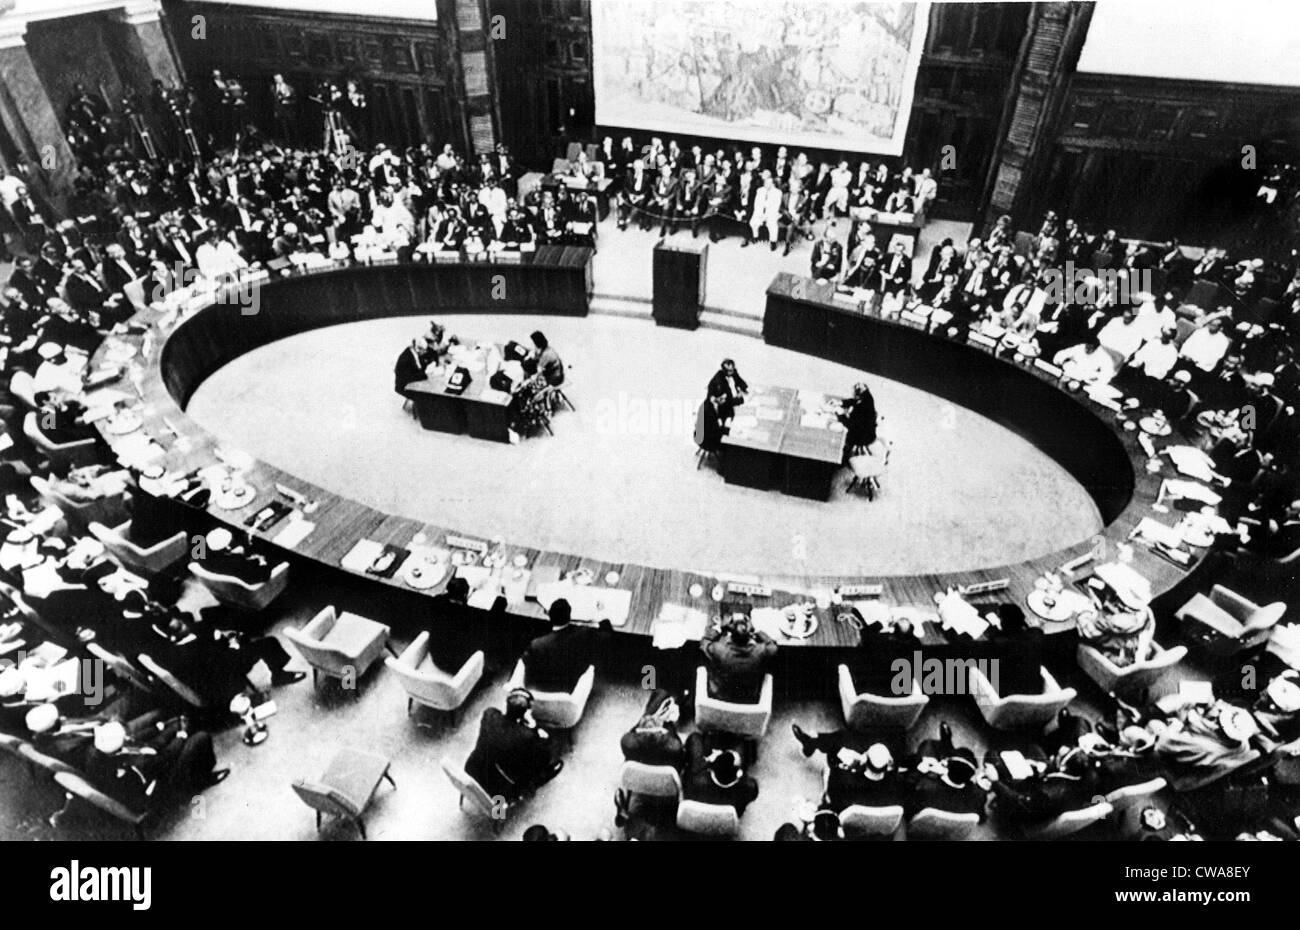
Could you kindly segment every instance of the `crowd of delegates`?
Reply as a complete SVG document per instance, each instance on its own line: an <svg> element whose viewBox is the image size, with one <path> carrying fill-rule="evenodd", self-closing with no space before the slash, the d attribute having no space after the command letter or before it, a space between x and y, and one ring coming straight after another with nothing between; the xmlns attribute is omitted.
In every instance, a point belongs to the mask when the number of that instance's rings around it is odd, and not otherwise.
<svg viewBox="0 0 1300 930"><path fill-rule="evenodd" d="M892 214L922 214L938 194L938 183L927 168L915 174L909 166L894 173L887 164L862 161L852 168L848 160L812 162L804 151L791 155L786 145L766 150L761 147L722 147L707 153L698 145L683 149L674 139L665 143L657 136L640 149L626 136L616 147L611 137L604 137L594 156L605 176L619 179L618 226L623 229L634 222L647 230L658 224L661 238L687 227L695 238L704 230L714 243L729 235L743 235L745 246L765 237L772 252L782 245L787 255L800 238L812 238L811 223L868 210ZM587 173L589 160L585 152L569 170Z"/></svg>
<svg viewBox="0 0 1300 930"><path fill-rule="evenodd" d="M380 143L358 158L266 145L226 153L202 166L144 160L117 151L83 163L70 220L36 203L21 176L0 175L4 242L16 259L3 293L0 344L9 395L0 406L1 593L27 649L24 660L0 675L0 726L129 805L147 810L224 778L206 728L230 724L229 706L260 694L252 672L264 665L273 687L298 681L283 647L227 608L192 606L175 576L142 577L117 564L79 522L62 518L37 487L87 505L118 499L140 544L163 539L201 510L213 489L197 476L116 467L88 421L86 361L106 334L127 327L137 300L155 301L196 276L221 280L249 267L291 265L310 252L341 259L384 253L414 261L446 249L524 248L543 242L585 241L594 233L595 209L585 192L539 191L517 200L519 171L504 149L469 162L448 147L414 146L398 154ZM810 163L785 151L683 152L671 143L640 151L606 139L597 158L623 180L618 220L759 238L789 247L812 217L829 221L813 252L814 272L840 284L949 313L949 336L983 331L1058 362L1072 382L1113 382L1127 398L1201 440L1225 484L1221 511L1238 522L1240 543L1250 554L1276 559L1300 547L1296 407L1300 378L1294 347L1300 311L1300 272L1209 251L1193 259L1180 245L1124 245L1113 230L1094 238L1048 214L1036 235L1018 246L1009 218L960 249L945 241L916 280L906 250L877 247L866 221L855 222L844 250L831 223L861 206L888 212L921 211L935 193L929 173ZM1214 701L1143 701L1091 726L1063 719L1050 738L978 760L945 729L910 752L875 740L860 747L844 734L796 735L807 753L824 752L830 771L821 813L794 835L836 839L835 815L855 797L984 814L990 792L997 816L1029 824L1158 770L1188 792L1252 777L1300 732L1300 688L1290 667L1279 663L1250 692L1218 682ZM485 715L466 770L491 791L518 798L555 777L563 767L552 738L531 719L532 691L569 691L597 657L604 631L573 623L567 601L549 607L553 630L527 647L523 685ZM680 768L685 797L744 808L758 795L751 745L704 733L679 736L680 698L658 690L622 746L625 757ZM48 686L59 656L85 657L93 644L146 678L140 656L149 656L202 698L203 717L171 695L114 687L99 704ZM739 612L710 631L702 645L710 693L725 700L754 700L777 646ZM1081 635L1119 665L1143 659L1153 642L1151 609L1120 587L1103 592ZM903 622L862 626L862 647L850 661L858 689L890 694L892 653L916 648L914 633ZM475 644L463 587L450 585L433 610L435 662L455 670ZM1159 286L1131 302L1103 286L1054 293L1051 278L1067 264L1158 272ZM210 569L254 584L268 579L274 567L249 539L201 526ZM1007 610L989 642L1028 662L1006 663L1002 688L1033 691L1013 667L1037 669L1038 631ZM455 344L435 323L404 352L394 371L399 393ZM542 333L519 358L537 391L563 384L564 366ZM707 391L721 426L741 402L748 387L733 364L724 363ZM863 385L843 417L860 446L875 438L875 404ZM92 443L86 462L46 458L22 428L28 414L45 441ZM1134 829L1154 834L1189 833L1181 812L1151 808ZM1195 307L1185 297L1209 293L1215 306Z"/></svg>

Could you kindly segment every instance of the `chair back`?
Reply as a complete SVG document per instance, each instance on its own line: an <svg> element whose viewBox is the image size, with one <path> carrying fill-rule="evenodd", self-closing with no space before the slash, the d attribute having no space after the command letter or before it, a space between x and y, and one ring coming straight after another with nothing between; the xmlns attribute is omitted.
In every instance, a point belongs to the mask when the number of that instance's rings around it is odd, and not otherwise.
<svg viewBox="0 0 1300 930"><path fill-rule="evenodd" d="M913 680L912 694L901 697L875 695L857 692L847 666L839 665L839 687L843 714L847 725L852 729L887 728L907 730L915 723L930 700L922 691L918 682Z"/></svg>
<svg viewBox="0 0 1300 930"><path fill-rule="evenodd" d="M905 809L900 805L877 807L871 807L860 805L851 805L840 813L840 822L846 834L862 836L890 836L896 832L902 821Z"/></svg>
<svg viewBox="0 0 1300 930"><path fill-rule="evenodd" d="M1045 667L1040 670L1044 687L1041 694L1018 694L1001 696L978 668L973 666L968 670L968 678L976 697L976 703L988 724L997 729L1041 729L1058 716L1059 712L1070 704L1078 694L1074 688L1061 688Z"/></svg>
<svg viewBox="0 0 1300 930"><path fill-rule="evenodd" d="M1111 804L1102 801L1085 808L1063 813L1053 819L1046 824L1026 831L1028 837L1040 840L1051 840L1060 839L1081 831L1109 817L1114 810Z"/></svg>
<svg viewBox="0 0 1300 930"><path fill-rule="evenodd" d="M690 800L682 800L678 806L676 823L679 829L689 832L718 837L735 838L739 832L739 818L734 807L730 805L716 805Z"/></svg>
<svg viewBox="0 0 1300 930"><path fill-rule="evenodd" d="M572 693L556 692L545 692L529 688L533 696L532 714L537 723L549 729L565 730L573 728L580 722L594 684L595 667L590 665L580 678ZM520 658L507 685L507 690L525 687L526 673L524 662Z"/></svg>
<svg viewBox="0 0 1300 930"><path fill-rule="evenodd" d="M702 730L726 733L753 739L762 739L769 725L772 713L774 682L771 674L765 674L758 701L752 704L738 703L718 699L709 696L707 672L704 666L698 666L696 678L696 724Z"/></svg>
<svg viewBox="0 0 1300 930"><path fill-rule="evenodd" d="M142 691L149 692L153 690L147 679L125 658L109 651L94 641L87 643L87 651L93 656L104 662L116 675Z"/></svg>
<svg viewBox="0 0 1300 930"><path fill-rule="evenodd" d="M852 456L849 460L849 466L855 477L862 479L877 478L886 470L892 449L892 444L882 437L878 437L867 449L863 455Z"/></svg>
<svg viewBox="0 0 1300 930"><path fill-rule="evenodd" d="M291 783L292 789L306 805L322 813L349 818L355 818L360 814L341 792L323 783L304 779L297 779Z"/></svg>
<svg viewBox="0 0 1300 930"><path fill-rule="evenodd" d="M250 585L237 578L218 574L208 570L198 562L189 562L189 571L207 587L214 596L224 603L256 612L264 609L284 591L288 582L288 563L283 561L274 567L268 580L256 585Z"/></svg>
<svg viewBox="0 0 1300 930"><path fill-rule="evenodd" d="M10 393L16 398L30 411L36 410L38 406L35 399L35 381L33 375L21 370L14 373L10 381L9 388Z"/></svg>
<svg viewBox="0 0 1300 930"><path fill-rule="evenodd" d="M624 761L621 774L621 786L631 793L649 796L679 798L682 790L680 775L674 767L665 765L650 765L633 761Z"/></svg>
<svg viewBox="0 0 1300 930"><path fill-rule="evenodd" d="M962 840L968 837L979 823L979 816L974 813L955 813L932 808L925 808L917 813L909 822L907 828L908 839Z"/></svg>
<svg viewBox="0 0 1300 930"><path fill-rule="evenodd" d="M1162 777L1157 777L1148 781L1123 787L1112 791L1105 796L1105 800L1119 813L1141 805L1167 787L1167 780Z"/></svg>
<svg viewBox="0 0 1300 930"><path fill-rule="evenodd" d="M441 768L455 787L463 800L467 800L486 817L493 819L498 817L497 806L493 799L483 787L464 770L463 766L442 759Z"/></svg>
<svg viewBox="0 0 1300 930"><path fill-rule="evenodd" d="M120 820L138 827L147 816L142 812L136 812L95 788L81 776L74 772L56 772L53 779L67 792L89 803Z"/></svg>
<svg viewBox="0 0 1300 930"><path fill-rule="evenodd" d="M428 658L429 631L424 631L396 658L387 658L384 664L399 677L410 699L439 710L451 711L459 708L482 675L485 658L481 650L471 656L453 676L436 667Z"/></svg>
<svg viewBox="0 0 1300 930"><path fill-rule="evenodd" d="M141 653L138 658L142 666L151 674L166 685L186 703L196 708L204 708L207 704L201 696L146 654Z"/></svg>

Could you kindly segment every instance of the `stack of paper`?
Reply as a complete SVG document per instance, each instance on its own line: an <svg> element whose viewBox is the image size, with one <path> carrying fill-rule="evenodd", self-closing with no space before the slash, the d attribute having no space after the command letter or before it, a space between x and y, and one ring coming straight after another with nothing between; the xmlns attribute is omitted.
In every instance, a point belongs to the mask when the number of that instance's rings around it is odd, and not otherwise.
<svg viewBox="0 0 1300 930"><path fill-rule="evenodd" d="M271 539L276 545L286 548L294 548L305 539L316 526L316 523L305 519L300 511L294 510L279 532Z"/></svg>
<svg viewBox="0 0 1300 930"><path fill-rule="evenodd" d="M368 539L362 539L357 542L341 561L342 567L352 571L365 572L384 551L384 544Z"/></svg>
<svg viewBox="0 0 1300 930"><path fill-rule="evenodd" d="M681 605L664 604L652 627L653 647L660 649L672 649L680 647L689 641L702 639L707 626L707 616L697 609Z"/></svg>

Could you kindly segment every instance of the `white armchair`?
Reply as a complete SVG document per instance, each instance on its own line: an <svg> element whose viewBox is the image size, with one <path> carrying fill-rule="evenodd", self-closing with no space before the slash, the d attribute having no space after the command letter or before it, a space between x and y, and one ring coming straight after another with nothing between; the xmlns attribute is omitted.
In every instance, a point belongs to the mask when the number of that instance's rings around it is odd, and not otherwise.
<svg viewBox="0 0 1300 930"><path fill-rule="evenodd" d="M1043 824L1027 827L1024 831L1025 838L1037 840L1057 840L1081 831L1106 819L1112 814L1114 809L1110 803L1102 801L1081 809L1065 812Z"/></svg>
<svg viewBox="0 0 1300 930"><path fill-rule="evenodd" d="M956 813L930 808L925 808L912 817L907 826L907 839L912 840L966 840L979 824L979 815L972 813Z"/></svg>
<svg viewBox="0 0 1300 930"><path fill-rule="evenodd" d="M922 691L918 682L914 680L911 694L901 697L875 695L857 692L847 665L840 664L838 668L838 684L844 718L847 726L853 729L864 729L872 727L886 727L908 730L917 720L930 700Z"/></svg>
<svg viewBox="0 0 1300 930"><path fill-rule="evenodd" d="M285 628L284 634L295 646L312 668L314 683L318 673L343 680L360 678L381 654L388 641L390 630L388 626L350 613L338 614L332 605L321 610L303 629Z"/></svg>
<svg viewBox="0 0 1300 930"><path fill-rule="evenodd" d="M695 686L695 716L697 726L702 730L727 733L757 740L762 738L768 727L772 714L774 683L772 674L765 674L758 702L753 704L733 703L709 696L707 671L703 665L697 668Z"/></svg>
<svg viewBox="0 0 1300 930"><path fill-rule="evenodd" d="M545 728L555 730L570 730L580 722L594 685L595 667L590 665L579 679L572 693L558 692L546 692L530 689L533 697L532 713L535 720ZM520 658L506 686L507 691L525 687L526 671L524 663Z"/></svg>
<svg viewBox="0 0 1300 930"><path fill-rule="evenodd" d="M494 832L500 833L510 809L503 799L495 799L473 778L464 770L463 766L450 762L444 758L440 766L459 794L459 806L463 809L467 799L470 803L472 808L491 821Z"/></svg>
<svg viewBox="0 0 1300 930"><path fill-rule="evenodd" d="M88 528L90 533L101 542L111 555L127 569L148 574L161 573L186 556L188 549L187 534L182 530L148 547L142 547L130 540L131 520L127 521L115 527L109 527L97 522L91 522Z"/></svg>
<svg viewBox="0 0 1300 930"><path fill-rule="evenodd" d="M63 443L55 443L44 435L39 428L36 411L29 411L23 421L23 433L43 455L52 463L66 463L71 466L87 464L95 458L95 439L89 438Z"/></svg>
<svg viewBox="0 0 1300 930"><path fill-rule="evenodd" d="M1273 629L1285 614L1287 605L1281 601L1262 606L1221 585L1214 585L1209 596L1197 593L1175 613L1175 617L1184 624L1184 633L1190 638L1200 643L1211 655L1228 656L1263 645L1269 638Z"/></svg>
<svg viewBox="0 0 1300 930"><path fill-rule="evenodd" d="M1001 696L977 667L970 667L968 678L981 713L988 724L995 729L1042 729L1078 696L1074 688L1061 688L1045 667L1040 669L1044 687L1040 694L1016 694Z"/></svg>
<svg viewBox="0 0 1300 930"><path fill-rule="evenodd" d="M267 581L256 584L250 584L238 578L219 574L209 571L197 562L190 562L188 566L190 572L221 602L255 612L265 609L287 588L289 568L287 561L275 565Z"/></svg>
<svg viewBox="0 0 1300 930"><path fill-rule="evenodd" d="M1146 659L1126 666L1117 666L1103 654L1088 644L1080 642L1077 648L1077 661L1082 670L1108 694L1132 694L1151 687L1186 656L1187 648L1181 645L1166 649L1153 642L1151 653Z"/></svg>
<svg viewBox="0 0 1300 930"><path fill-rule="evenodd" d="M851 805L840 812L840 821L846 835L858 837L879 837L892 836L898 829L903 819L904 809L901 805L895 805L879 807L869 807L861 805Z"/></svg>
<svg viewBox="0 0 1300 930"><path fill-rule="evenodd" d="M633 794L677 799L681 797L682 787L680 775L676 769L667 765L650 765L633 761L624 761L621 773L621 787Z"/></svg>
<svg viewBox="0 0 1300 930"><path fill-rule="evenodd" d="M678 828L687 832L712 836L718 838L735 838L739 833L739 818L734 807L730 805L716 805L690 800L684 800L678 805L676 822Z"/></svg>
<svg viewBox="0 0 1300 930"><path fill-rule="evenodd" d="M408 695L408 716L416 704L452 713L454 722L456 713L465 702L483 676L485 657L482 651L475 652L455 674L449 674L436 666L429 656L428 644L430 636L429 631L424 631L396 658L390 657L385 659L385 665L397 675Z"/></svg>
<svg viewBox="0 0 1300 930"><path fill-rule="evenodd" d="M91 523L109 520L119 520L125 512L125 501L124 494L120 493L109 495L88 501L76 501L66 496L48 479L38 476L32 476L30 483L45 504L57 507L61 512L69 528L75 532L87 531Z"/></svg>

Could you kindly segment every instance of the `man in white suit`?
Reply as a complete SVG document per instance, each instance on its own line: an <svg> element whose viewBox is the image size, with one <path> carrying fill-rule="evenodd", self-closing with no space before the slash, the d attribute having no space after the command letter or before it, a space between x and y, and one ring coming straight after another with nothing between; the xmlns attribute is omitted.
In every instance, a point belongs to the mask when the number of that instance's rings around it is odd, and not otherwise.
<svg viewBox="0 0 1300 930"><path fill-rule="evenodd" d="M751 233L742 247L749 245L758 237L760 228L767 227L770 250L775 251L777 247L781 209L781 190L777 188L771 175L765 173L762 186L755 194L749 225Z"/></svg>

